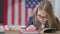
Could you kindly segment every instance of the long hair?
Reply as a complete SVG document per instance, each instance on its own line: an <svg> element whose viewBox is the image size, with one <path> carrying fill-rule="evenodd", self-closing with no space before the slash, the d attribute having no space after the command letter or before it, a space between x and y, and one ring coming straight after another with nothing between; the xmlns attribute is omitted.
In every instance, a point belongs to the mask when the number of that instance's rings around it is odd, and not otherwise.
<svg viewBox="0 0 60 34"><path fill-rule="evenodd" d="M38 22L36 16L38 12L38 8L40 10L44 9L48 14L48 22L46 27L49 28L53 28L60 29L58 24L56 20L56 16L55 18L53 11L53 8L51 4L48 0L46 0L41 2L40 1L39 5L35 10L35 15L34 13L35 16L33 20L36 22ZM41 27L40 23L39 25L38 23L38 29Z"/></svg>

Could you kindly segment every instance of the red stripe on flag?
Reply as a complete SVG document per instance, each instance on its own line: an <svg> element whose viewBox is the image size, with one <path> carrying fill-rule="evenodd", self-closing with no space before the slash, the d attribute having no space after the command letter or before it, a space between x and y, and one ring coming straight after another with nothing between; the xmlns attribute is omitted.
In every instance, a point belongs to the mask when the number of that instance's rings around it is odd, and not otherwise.
<svg viewBox="0 0 60 34"><path fill-rule="evenodd" d="M7 7L8 3L8 0L4 0L4 25L7 25L7 11L8 5Z"/></svg>
<svg viewBox="0 0 60 34"><path fill-rule="evenodd" d="M21 0L19 0L19 15L18 13L19 17L18 15L19 22L18 20L18 25L21 25Z"/></svg>
<svg viewBox="0 0 60 34"><path fill-rule="evenodd" d="M25 14L25 25L27 25L28 17L28 9L26 7L25 11L26 9Z"/></svg>
<svg viewBox="0 0 60 34"><path fill-rule="evenodd" d="M12 0L12 25L14 25L14 0Z"/></svg>

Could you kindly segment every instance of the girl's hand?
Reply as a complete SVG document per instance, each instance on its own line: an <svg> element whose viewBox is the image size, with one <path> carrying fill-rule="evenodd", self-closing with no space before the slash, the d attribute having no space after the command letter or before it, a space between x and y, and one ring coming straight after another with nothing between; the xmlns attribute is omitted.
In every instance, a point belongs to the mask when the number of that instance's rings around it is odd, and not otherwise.
<svg viewBox="0 0 60 34"><path fill-rule="evenodd" d="M27 30L36 30L36 27L34 25L30 25L30 26L25 29Z"/></svg>

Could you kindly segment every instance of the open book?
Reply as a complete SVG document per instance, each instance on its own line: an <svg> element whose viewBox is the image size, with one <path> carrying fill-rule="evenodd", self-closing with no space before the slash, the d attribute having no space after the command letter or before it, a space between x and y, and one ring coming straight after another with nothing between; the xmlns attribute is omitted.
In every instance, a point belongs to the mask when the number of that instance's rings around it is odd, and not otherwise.
<svg viewBox="0 0 60 34"><path fill-rule="evenodd" d="M46 28L41 31L40 32L48 33L52 33L56 32L56 28Z"/></svg>

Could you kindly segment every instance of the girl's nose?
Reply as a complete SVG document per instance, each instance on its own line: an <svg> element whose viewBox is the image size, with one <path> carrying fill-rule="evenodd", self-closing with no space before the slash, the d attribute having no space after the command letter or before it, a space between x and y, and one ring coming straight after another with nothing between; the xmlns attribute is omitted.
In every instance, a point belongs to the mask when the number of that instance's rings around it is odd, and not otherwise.
<svg viewBox="0 0 60 34"><path fill-rule="evenodd" d="M40 21L41 22L44 20L41 18Z"/></svg>

